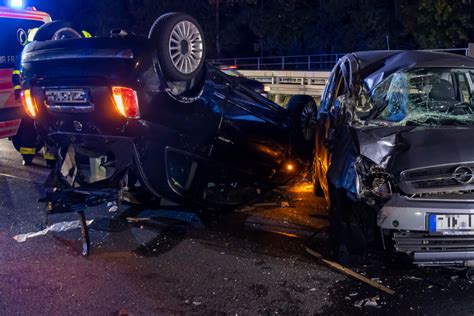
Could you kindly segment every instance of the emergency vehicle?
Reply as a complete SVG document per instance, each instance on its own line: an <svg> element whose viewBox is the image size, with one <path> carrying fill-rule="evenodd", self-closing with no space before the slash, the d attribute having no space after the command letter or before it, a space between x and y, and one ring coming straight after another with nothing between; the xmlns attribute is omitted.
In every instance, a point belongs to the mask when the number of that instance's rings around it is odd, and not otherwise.
<svg viewBox="0 0 474 316"><path fill-rule="evenodd" d="M20 56L24 46L27 43L29 31L37 28L46 23L51 21L50 15L32 8L24 9L18 9L4 6L0 6L0 138L9 138L13 140L15 147L23 156L25 163L30 163L39 148L33 148L37 136L32 122L24 113L20 100L15 98L14 88L12 77L16 58Z"/></svg>

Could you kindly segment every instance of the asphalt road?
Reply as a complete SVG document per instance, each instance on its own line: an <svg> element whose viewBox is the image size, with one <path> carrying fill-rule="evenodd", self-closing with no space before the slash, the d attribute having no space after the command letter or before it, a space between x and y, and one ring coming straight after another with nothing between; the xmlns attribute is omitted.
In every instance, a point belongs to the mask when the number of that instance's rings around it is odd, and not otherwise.
<svg viewBox="0 0 474 316"><path fill-rule="evenodd" d="M166 209L131 212L128 206L121 206L118 212L111 213L104 207L87 210L87 217L96 221L91 225L92 253L87 259L81 256L80 233L78 229L60 233L56 232L32 238L21 244L12 238L19 234L38 231L56 222L76 220L76 214L45 216L45 204L37 202L43 195L42 182L49 173L40 159L35 160L36 166L23 167L19 156L8 141L0 140L0 315L63 315L67 314L92 315L208 314L212 315L299 314L369 314L373 313L454 314L473 314L472 283L463 278L463 272L443 269L422 269L407 265L385 256L370 255L359 265L351 268L395 290L396 296L388 296L373 288L331 270L304 251L304 242L315 232L320 232L313 240L323 253L327 242L324 231L327 223L324 201L314 198L307 184L301 183L276 191L258 205L249 206L236 212L200 220L187 211L170 212ZM104 231L106 219L126 217L124 215L153 220L129 224L118 232ZM374 306L357 307L359 301L373 297Z"/></svg>

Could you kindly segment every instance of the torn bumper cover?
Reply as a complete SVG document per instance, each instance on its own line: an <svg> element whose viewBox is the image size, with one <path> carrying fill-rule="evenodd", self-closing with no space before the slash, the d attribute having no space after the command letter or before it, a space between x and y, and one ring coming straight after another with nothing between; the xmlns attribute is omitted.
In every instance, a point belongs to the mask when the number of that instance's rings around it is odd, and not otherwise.
<svg viewBox="0 0 474 316"><path fill-rule="evenodd" d="M59 132L48 135L59 147L65 144L72 146L77 154L78 153L89 158L98 158L112 155L111 162L113 162L113 174L106 174L104 180L91 183L84 184L86 189L99 189L114 188L120 190L129 184L121 182L130 175L130 171L149 192L158 197L163 196L163 189L159 194L156 187L170 187L167 197L172 198L174 194L179 194L179 190L175 188L176 184L172 177L174 175L166 168L171 168L173 164L170 160L170 153L173 149L157 142L149 143L143 142L139 142L134 138L122 136L110 136L79 134L73 133ZM153 177L150 181L145 168L153 161L157 166L154 170L160 166L160 173L162 177Z"/></svg>
<svg viewBox="0 0 474 316"><path fill-rule="evenodd" d="M464 230L453 231L438 229L435 222L438 214L456 217L465 215L474 217L474 200L448 199L442 200L434 199L412 198L396 195L384 205L378 215L377 223L383 232L393 232L393 243L396 251L407 254L413 259L414 263L423 266L444 265L474 266L474 231Z"/></svg>

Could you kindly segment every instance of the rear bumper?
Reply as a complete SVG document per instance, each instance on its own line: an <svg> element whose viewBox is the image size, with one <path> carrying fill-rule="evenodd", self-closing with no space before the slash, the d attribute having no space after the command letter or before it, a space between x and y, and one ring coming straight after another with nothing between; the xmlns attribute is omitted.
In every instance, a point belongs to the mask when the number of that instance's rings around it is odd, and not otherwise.
<svg viewBox="0 0 474 316"><path fill-rule="evenodd" d="M56 132L48 135L48 138L61 147L73 146L76 152L91 158L97 158L113 154L115 161L115 170L129 169L137 176L140 184L157 197L164 197L177 203L194 203L199 200L195 193L200 191L203 187L207 187L207 183L200 183L209 176L209 165L213 163L208 158L172 147L175 142L168 143L169 138L146 139L122 136L118 136Z"/></svg>
<svg viewBox="0 0 474 316"><path fill-rule="evenodd" d="M58 146L73 146L77 152L92 158L107 155L109 152L114 154L117 169L129 167L134 167L141 182L150 192L157 196L160 196L155 187L150 184L148 177L164 178L164 174L154 174L152 175L146 174L142 167L141 159L134 138L121 136L82 134L62 132L57 132L48 135L49 139L53 141ZM159 163L164 160L158 160ZM158 159L161 157L155 157Z"/></svg>
<svg viewBox="0 0 474 316"><path fill-rule="evenodd" d="M474 235L450 235L434 234L429 232L428 221L429 214L474 214L474 201L466 200L429 200L413 199L399 196L395 196L382 208L378 215L377 223L383 232L390 232L393 239L394 247L397 252L408 254L412 259L414 263L423 266L441 266L451 265L470 266L474 265Z"/></svg>

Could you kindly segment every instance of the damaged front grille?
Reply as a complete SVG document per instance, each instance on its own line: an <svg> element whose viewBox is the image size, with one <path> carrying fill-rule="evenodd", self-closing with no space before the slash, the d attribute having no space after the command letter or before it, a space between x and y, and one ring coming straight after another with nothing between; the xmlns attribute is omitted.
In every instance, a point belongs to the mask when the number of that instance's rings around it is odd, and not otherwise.
<svg viewBox="0 0 474 316"><path fill-rule="evenodd" d="M426 168L409 170L402 172L399 185L402 191L408 194L439 193L457 192L458 191L466 192L474 190L474 163L467 163L465 164L456 164L436 166Z"/></svg>
<svg viewBox="0 0 474 316"><path fill-rule="evenodd" d="M470 251L474 251L474 236L432 236L422 233L396 232L398 233L394 233L393 239L395 244L395 249L400 252L411 254L411 253L428 252L443 252Z"/></svg>

